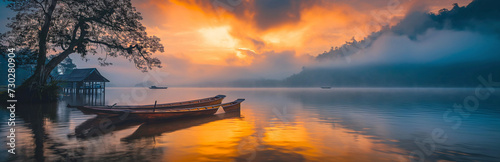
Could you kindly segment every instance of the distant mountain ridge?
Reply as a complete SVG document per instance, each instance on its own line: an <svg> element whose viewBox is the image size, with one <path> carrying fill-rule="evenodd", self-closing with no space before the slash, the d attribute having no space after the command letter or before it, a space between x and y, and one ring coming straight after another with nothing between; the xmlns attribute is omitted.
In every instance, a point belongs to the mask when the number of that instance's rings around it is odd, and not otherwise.
<svg viewBox="0 0 500 162"><path fill-rule="evenodd" d="M401 87L467 87L476 86L478 82L477 77L481 76L486 77L491 74L496 80L500 80L500 51L497 47L495 50L483 50L482 52L472 51L461 51L457 54L450 51L439 51L442 52L449 52L449 56L443 58L448 60L436 61L429 63L424 62L418 63L399 63L395 62L384 64L382 63L378 64L356 65L347 67L325 68L306 68L299 73L291 76L282 81L282 85L287 86L352 86L357 87L362 86ZM336 64L335 60L344 59L348 56L363 55L363 52L359 53L357 52L363 48L369 48L375 40L379 39L383 34L406 36L411 40L418 42L417 38L431 29L438 31L445 30L462 32L460 31L466 31L481 34L487 36L495 36L500 39L500 1L496 0L475 0L466 6L461 7L454 3L452 10L442 9L437 14L431 13L420 13L416 12L408 14L401 22L390 28L386 28L378 32L373 33L364 40L360 41L353 40L340 47L333 48L328 52L318 55L315 59L320 62L331 61L331 64ZM493 44L500 48L500 42L497 38ZM456 45L456 48L461 49L460 45ZM439 42L445 44L454 42ZM405 55L405 53L398 53L398 55ZM469 43L475 43L473 39ZM394 48L400 48L395 45Z"/></svg>
<svg viewBox="0 0 500 162"><path fill-rule="evenodd" d="M321 61L325 61L337 59L341 59L345 57L357 53L360 49L370 47L372 42L380 37L383 33L391 33L408 36L411 40L431 29L443 30L444 29L461 31L465 30L479 32L485 34L491 34L500 35L500 1L496 0L475 0L466 6L460 7L456 2L451 10L445 9L440 10L438 14L432 13L413 12L408 15L396 25L390 28L385 28L366 37L364 40L358 41L354 39L339 47L332 47L330 50L316 56L316 60Z"/></svg>

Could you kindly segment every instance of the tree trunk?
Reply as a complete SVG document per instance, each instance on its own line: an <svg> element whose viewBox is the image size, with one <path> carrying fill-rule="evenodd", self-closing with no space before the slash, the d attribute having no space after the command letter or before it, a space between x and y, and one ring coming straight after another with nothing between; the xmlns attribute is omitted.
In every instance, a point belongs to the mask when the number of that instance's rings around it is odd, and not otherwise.
<svg viewBox="0 0 500 162"><path fill-rule="evenodd" d="M46 13L44 13L44 22L41 29L39 33L39 47L38 52L37 65L35 71L35 72L32 77L31 77L26 81L29 88L31 90L39 89L39 87L46 85L47 77L49 75L44 75L46 70L45 66L45 62L47 53L47 39L51 24L52 16L53 11L54 11L57 4L57 0L52 0L50 5Z"/></svg>
<svg viewBox="0 0 500 162"><path fill-rule="evenodd" d="M49 98L49 100L52 100L53 96L45 96L51 94L46 89L45 91L44 86L46 86L48 77L50 72L53 68L49 70L46 66L45 62L47 53L47 39L51 24L52 18L52 14L57 4L57 0L52 0L48 9L44 14L44 21L38 36L39 40L38 44L39 46L38 52L37 65L34 74L23 83L18 89L22 93L20 97L21 99L25 99L29 102L34 102L45 101L44 97ZM46 72L49 71L49 73Z"/></svg>
<svg viewBox="0 0 500 162"><path fill-rule="evenodd" d="M72 53L75 51L68 49L51 59L47 64L36 66L41 67L36 70L34 74L25 81L18 89L22 94L21 98L27 102L42 102L51 101L57 98L57 93L54 93L58 87L54 85L47 87L47 80L50 75L51 71L55 69L55 68L59 64ZM45 63L45 58L44 61Z"/></svg>

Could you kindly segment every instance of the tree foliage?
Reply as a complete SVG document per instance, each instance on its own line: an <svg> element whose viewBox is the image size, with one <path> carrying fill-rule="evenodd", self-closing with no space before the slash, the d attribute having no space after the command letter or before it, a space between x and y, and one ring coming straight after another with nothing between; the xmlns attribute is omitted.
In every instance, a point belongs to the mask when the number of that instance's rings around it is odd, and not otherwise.
<svg viewBox="0 0 500 162"><path fill-rule="evenodd" d="M96 54L102 51L106 56L100 59L101 65L108 65L104 58L108 56L115 57L122 56L135 63L136 67L142 71L146 71L154 67L161 67L159 59L152 57L152 53L165 51L160 43L160 39L154 36L148 36L144 29L146 29L140 22L142 18L139 12L138 13L129 0L101 0L97 1L77 0L9 0L8 8L18 13L15 17L11 18L12 22L7 25L11 30L1 36L3 41L12 47L33 49L38 51L39 56L47 57L48 54L56 54L44 67L53 69L71 53L77 53L83 57L89 54ZM44 62L40 57L38 60Z"/></svg>
<svg viewBox="0 0 500 162"><path fill-rule="evenodd" d="M9 3L7 7L17 13L15 17L9 19L12 21L6 26L12 30L0 35L1 44L18 49L29 49L37 52L36 61L37 64L33 76L28 79L24 84L30 91L43 89L42 87L46 85L51 71L55 68L71 54L76 53L85 58L89 54L94 55L100 53L104 55L98 59L103 66L111 64L105 61L107 57L113 57L122 56L134 63L136 67L142 71L146 71L156 67L161 67L161 63L159 59L152 56L155 52L163 52L164 50L159 38L147 35L146 29L140 22L142 19L141 14L134 8L129 0L99 0L95 1L89 0L7 0ZM47 61L48 56L53 56Z"/></svg>

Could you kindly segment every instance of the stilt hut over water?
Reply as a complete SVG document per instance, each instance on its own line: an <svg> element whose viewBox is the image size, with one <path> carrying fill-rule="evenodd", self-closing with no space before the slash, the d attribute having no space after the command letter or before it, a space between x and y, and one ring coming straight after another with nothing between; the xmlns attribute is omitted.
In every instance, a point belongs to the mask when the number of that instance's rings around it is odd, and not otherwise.
<svg viewBox="0 0 500 162"><path fill-rule="evenodd" d="M111 82L100 74L96 68L86 68L84 69L74 69L70 74L62 75L56 78L56 80L60 81L60 85L62 89L65 93L77 93L90 94L105 93L105 86L106 82Z"/></svg>

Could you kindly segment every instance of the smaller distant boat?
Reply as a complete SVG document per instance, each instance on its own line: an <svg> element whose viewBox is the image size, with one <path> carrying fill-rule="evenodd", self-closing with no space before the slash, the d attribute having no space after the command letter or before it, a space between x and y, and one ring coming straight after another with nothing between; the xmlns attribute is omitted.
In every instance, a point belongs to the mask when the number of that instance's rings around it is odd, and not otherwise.
<svg viewBox="0 0 500 162"><path fill-rule="evenodd" d="M333 87L329 86L325 86L321 87L321 89L331 89Z"/></svg>
<svg viewBox="0 0 500 162"><path fill-rule="evenodd" d="M162 87L154 86L150 86L149 89L166 89L169 87Z"/></svg>

